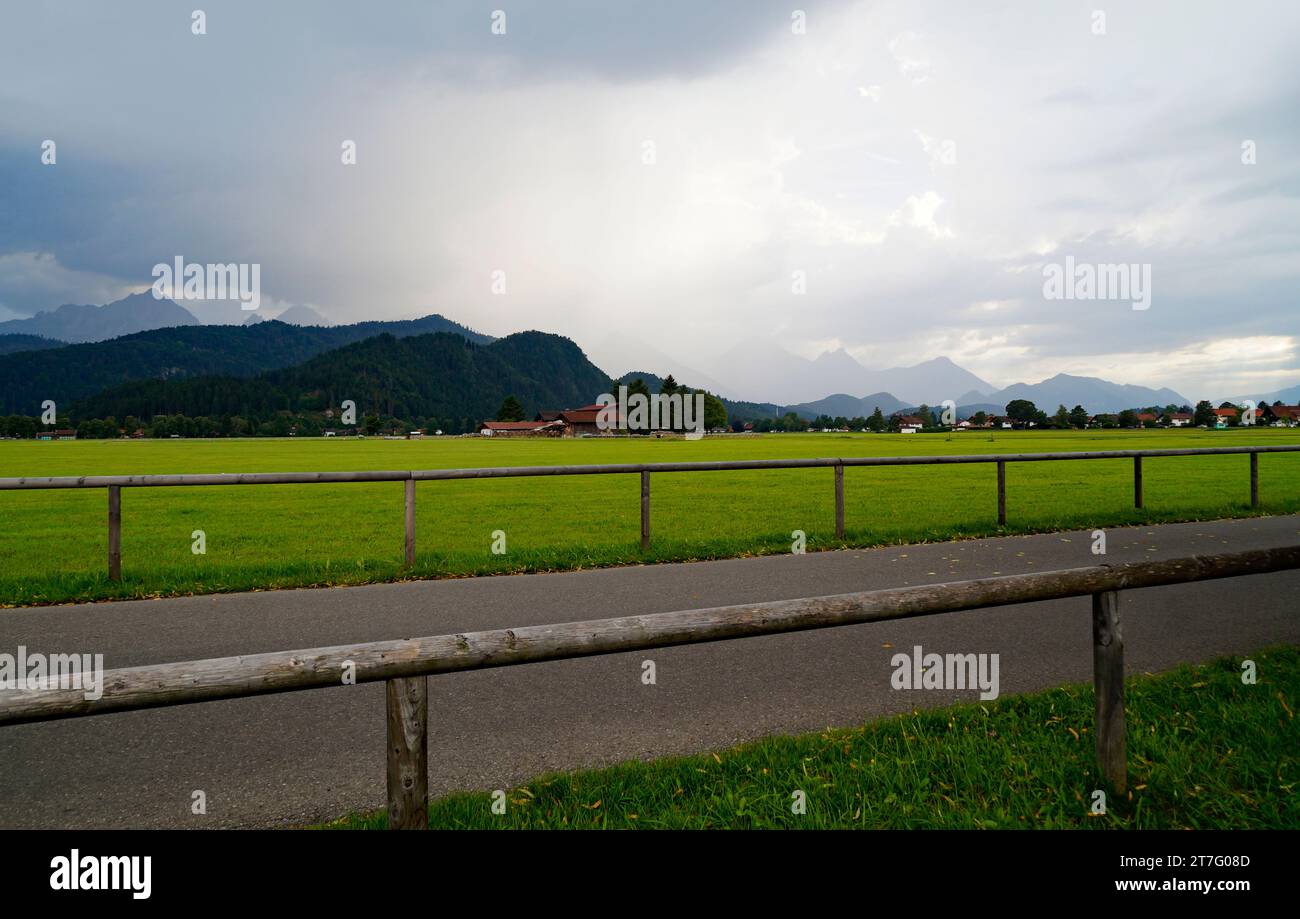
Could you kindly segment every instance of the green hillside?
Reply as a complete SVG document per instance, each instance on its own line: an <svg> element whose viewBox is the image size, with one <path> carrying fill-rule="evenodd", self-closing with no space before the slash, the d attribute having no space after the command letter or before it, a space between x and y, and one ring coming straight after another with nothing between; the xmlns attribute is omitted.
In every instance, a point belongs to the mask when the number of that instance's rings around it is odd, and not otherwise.
<svg viewBox="0 0 1300 919"><path fill-rule="evenodd" d="M318 355L298 365L248 377L218 376L134 381L81 400L72 406L72 419L134 416L144 422L161 415L216 419L233 415L255 425L283 415L323 419L326 409L338 410L344 400L355 401L359 423L367 414L455 428L494 415L505 396L515 395L529 416L543 408L564 408L590 403L610 385L608 377L588 361L578 346L568 339L541 332L518 333L485 345L476 345L459 335L442 332L405 338L384 334Z"/></svg>
<svg viewBox="0 0 1300 919"><path fill-rule="evenodd" d="M383 334L401 337L439 332L455 333L467 340L485 344L493 340L438 315L431 315L420 319L390 322L368 322L332 327L306 327L271 321L248 325L200 325L155 329L105 341L9 354L0 359L0 414L40 414L42 400L55 400L62 415L66 405L129 381L166 380L203 376L252 377L260 373L296 365L324 352Z"/></svg>

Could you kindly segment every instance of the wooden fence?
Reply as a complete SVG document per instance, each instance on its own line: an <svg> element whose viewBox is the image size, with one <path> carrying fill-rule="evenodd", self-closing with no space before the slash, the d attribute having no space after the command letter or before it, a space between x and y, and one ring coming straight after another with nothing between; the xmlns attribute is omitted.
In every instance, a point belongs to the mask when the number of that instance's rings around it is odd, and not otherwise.
<svg viewBox="0 0 1300 919"><path fill-rule="evenodd" d="M650 543L650 475L661 473L777 469L830 468L834 469L835 535L838 540L845 536L844 491L844 467L939 465L982 463L996 463L998 526L1006 526L1006 492L1005 467L1009 463L1113 459L1132 459L1134 464L1134 506L1143 509L1142 460L1149 457L1249 454L1250 506L1259 506L1258 458L1261 453L1300 452L1300 445L1257 446L1015 454L819 458L521 467L495 467L398 471L184 474L0 478L0 490L106 488L108 493L108 576L113 582L121 579L121 492L122 488L294 484L328 484L401 481L405 483L405 565L415 564L415 483L420 481L572 475L635 474L640 476L641 548L648 551Z"/></svg>
<svg viewBox="0 0 1300 919"><path fill-rule="evenodd" d="M0 726L277 693L386 681L388 806L390 828L427 827L427 677L431 675L833 627L1091 595L1095 703L1096 753L1101 775L1119 793L1127 788L1120 591L1280 571L1300 568L1300 546L1114 565L1106 565L792 600L249 655L105 671L99 700L86 700L82 690L54 686L0 690Z"/></svg>

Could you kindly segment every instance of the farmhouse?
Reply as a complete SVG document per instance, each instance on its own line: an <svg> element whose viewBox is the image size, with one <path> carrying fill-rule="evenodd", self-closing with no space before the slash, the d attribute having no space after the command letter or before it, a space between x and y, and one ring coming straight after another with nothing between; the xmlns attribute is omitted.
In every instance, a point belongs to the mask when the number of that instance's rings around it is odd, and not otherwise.
<svg viewBox="0 0 1300 919"><path fill-rule="evenodd" d="M1215 424L1216 429L1222 429L1228 427L1231 419L1235 419L1239 412L1234 408L1221 408L1212 410L1216 417Z"/></svg>
<svg viewBox="0 0 1300 919"><path fill-rule="evenodd" d="M35 439L41 441L76 440L76 431L72 429L58 429L51 431L37 431Z"/></svg>
<svg viewBox="0 0 1300 919"><path fill-rule="evenodd" d="M1144 427L1153 426L1157 423L1158 419L1154 413L1144 412L1139 414L1136 416L1140 427Z"/></svg>
<svg viewBox="0 0 1300 919"><path fill-rule="evenodd" d="M899 423L899 431L906 434L915 433L923 428L923 424L922 419L916 416L906 415L897 416Z"/></svg>
<svg viewBox="0 0 1300 919"><path fill-rule="evenodd" d="M515 422L485 421L480 424L478 430L482 436L561 436L564 432L564 424L559 421L525 421Z"/></svg>
<svg viewBox="0 0 1300 919"><path fill-rule="evenodd" d="M601 434L614 434L613 430L602 430L598 425L598 418L605 405L593 404L573 409L539 411L532 422L507 422L487 421L480 424L479 429L481 434L495 436L499 435L516 436L559 436L572 437Z"/></svg>
<svg viewBox="0 0 1300 919"><path fill-rule="evenodd" d="M1275 427L1294 427L1300 424L1300 405L1290 406L1284 405L1262 406L1261 412L1265 421Z"/></svg>
<svg viewBox="0 0 1300 919"><path fill-rule="evenodd" d="M602 431L598 424L598 416L605 406L598 404L594 404L575 409L567 409L559 413L558 420L562 423L564 436L570 437L608 433L614 433L610 431Z"/></svg>
<svg viewBox="0 0 1300 919"><path fill-rule="evenodd" d="M1173 427L1180 427L1189 426L1193 423L1194 417L1192 413L1175 412L1164 415L1162 421L1167 425Z"/></svg>

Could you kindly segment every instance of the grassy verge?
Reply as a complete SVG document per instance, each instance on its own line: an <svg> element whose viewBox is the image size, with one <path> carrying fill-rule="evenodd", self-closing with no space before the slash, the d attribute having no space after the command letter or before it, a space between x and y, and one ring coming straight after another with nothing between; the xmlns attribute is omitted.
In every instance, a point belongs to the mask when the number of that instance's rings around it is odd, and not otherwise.
<svg viewBox="0 0 1300 919"><path fill-rule="evenodd" d="M996 527L996 481L992 465L850 468L845 472L846 540L835 540L832 475L830 469L658 474L652 477L650 553L639 553L639 483L636 476L587 476L423 482L416 489L417 560L412 570L402 568L402 483L123 490L123 582L108 583L105 492L101 490L0 492L0 606L159 596L554 570L790 552L793 531L804 531L809 549L876 546L984 536L1299 512L1299 453L1262 456L1260 463L1261 510L1250 509L1246 456L1151 459L1144 466L1146 510L1133 509L1131 460L1013 464L1007 468L1009 528ZM292 440L0 443L0 476L394 469L837 456L976 454L1298 443L1300 430L1253 431L1015 432L983 435L789 435L685 441L377 441ZM505 535L505 554L493 553L497 533ZM193 552L201 530L204 553Z"/></svg>
<svg viewBox="0 0 1300 919"><path fill-rule="evenodd" d="M1103 786L1094 764L1092 687L1074 685L1039 693L900 716L854 728L767 739L719 752L545 777L506 791L506 814L492 814L490 792L457 794L430 803L430 824L436 828L823 828L1300 828L1300 726L1293 714L1300 701L1300 649L1285 647L1255 653L1257 683L1243 684L1240 658L1130 679L1126 685L1130 792L1109 797L1106 814L1092 815L1092 792ZM339 819L326 828L383 828L387 820L383 811ZM806 793L806 815L791 813L794 791Z"/></svg>

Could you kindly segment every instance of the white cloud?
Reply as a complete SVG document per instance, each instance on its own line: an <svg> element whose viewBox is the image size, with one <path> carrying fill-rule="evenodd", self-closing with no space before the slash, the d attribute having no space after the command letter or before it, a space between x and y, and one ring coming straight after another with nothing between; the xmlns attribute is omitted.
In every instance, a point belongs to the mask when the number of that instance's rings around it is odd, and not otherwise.
<svg viewBox="0 0 1300 919"><path fill-rule="evenodd" d="M51 252L29 252L0 253L0 309L8 314L0 318L20 318L30 316L31 310L13 308L12 304L25 303L35 300L49 304L51 308L68 303L85 304L101 304L115 300L134 292L133 286L115 278L97 272L71 269L63 265Z"/></svg>
<svg viewBox="0 0 1300 919"><path fill-rule="evenodd" d="M915 32L907 31L895 36L888 42L888 51L893 56L900 74L914 83L918 84L926 82L929 78L931 62L924 49L925 38Z"/></svg>
<svg viewBox="0 0 1300 919"><path fill-rule="evenodd" d="M1296 5L1265 2L1247 16L1211 3L1140 4L1096 38L1076 11L1048 3L1014 6L1015 16L960 2L927 5L887 0L818 10L804 36L737 11L753 41L715 61L699 52L673 65L574 69L561 31L545 33L551 60L514 61L431 44L429 34L401 35L359 7L338 6L354 34L334 34L321 14L321 53L276 57L251 76L227 66L241 51L214 29L209 61L160 41L157 53L87 79L86 51L132 39L109 25L58 22L55 59L0 58L0 85L29 103L0 113L5 136L20 145L46 134L39 110L61 112L60 165L95 156L148 179L115 199L107 181L90 201L76 200L65 239L8 248L55 253L66 269L40 281L0 261L0 294L42 290L50 303L112 299L111 287L147 282L149 267L180 252L193 261L259 262L267 301L312 304L337 322L437 311L495 335L531 327L565 333L583 345L618 334L720 377L713 360L740 336L764 336L802 354L834 340L874 367L944 352L986 378L1009 382L1063 369L1193 390L1236 371L1199 351L1200 343L1275 338L1291 324L1300 265L1297 164L1279 153L1300 144L1294 108ZM1041 261L1067 254L1095 262L1152 263L1156 289L1151 311L1043 301ZM261 48L296 39L298 25L270 14L246 40ZM1259 165L1240 164L1241 138L1259 141ZM341 139L358 141L358 165L339 164ZM511 16L511 41L525 45L527 17ZM508 276L505 296L490 292L496 269ZM807 294L792 295L791 272L806 276ZM683 23L678 41L707 42ZM654 165L643 163L644 142L654 142ZM961 157L943 161L948 141ZM479 60L470 77L458 64Z"/></svg>

